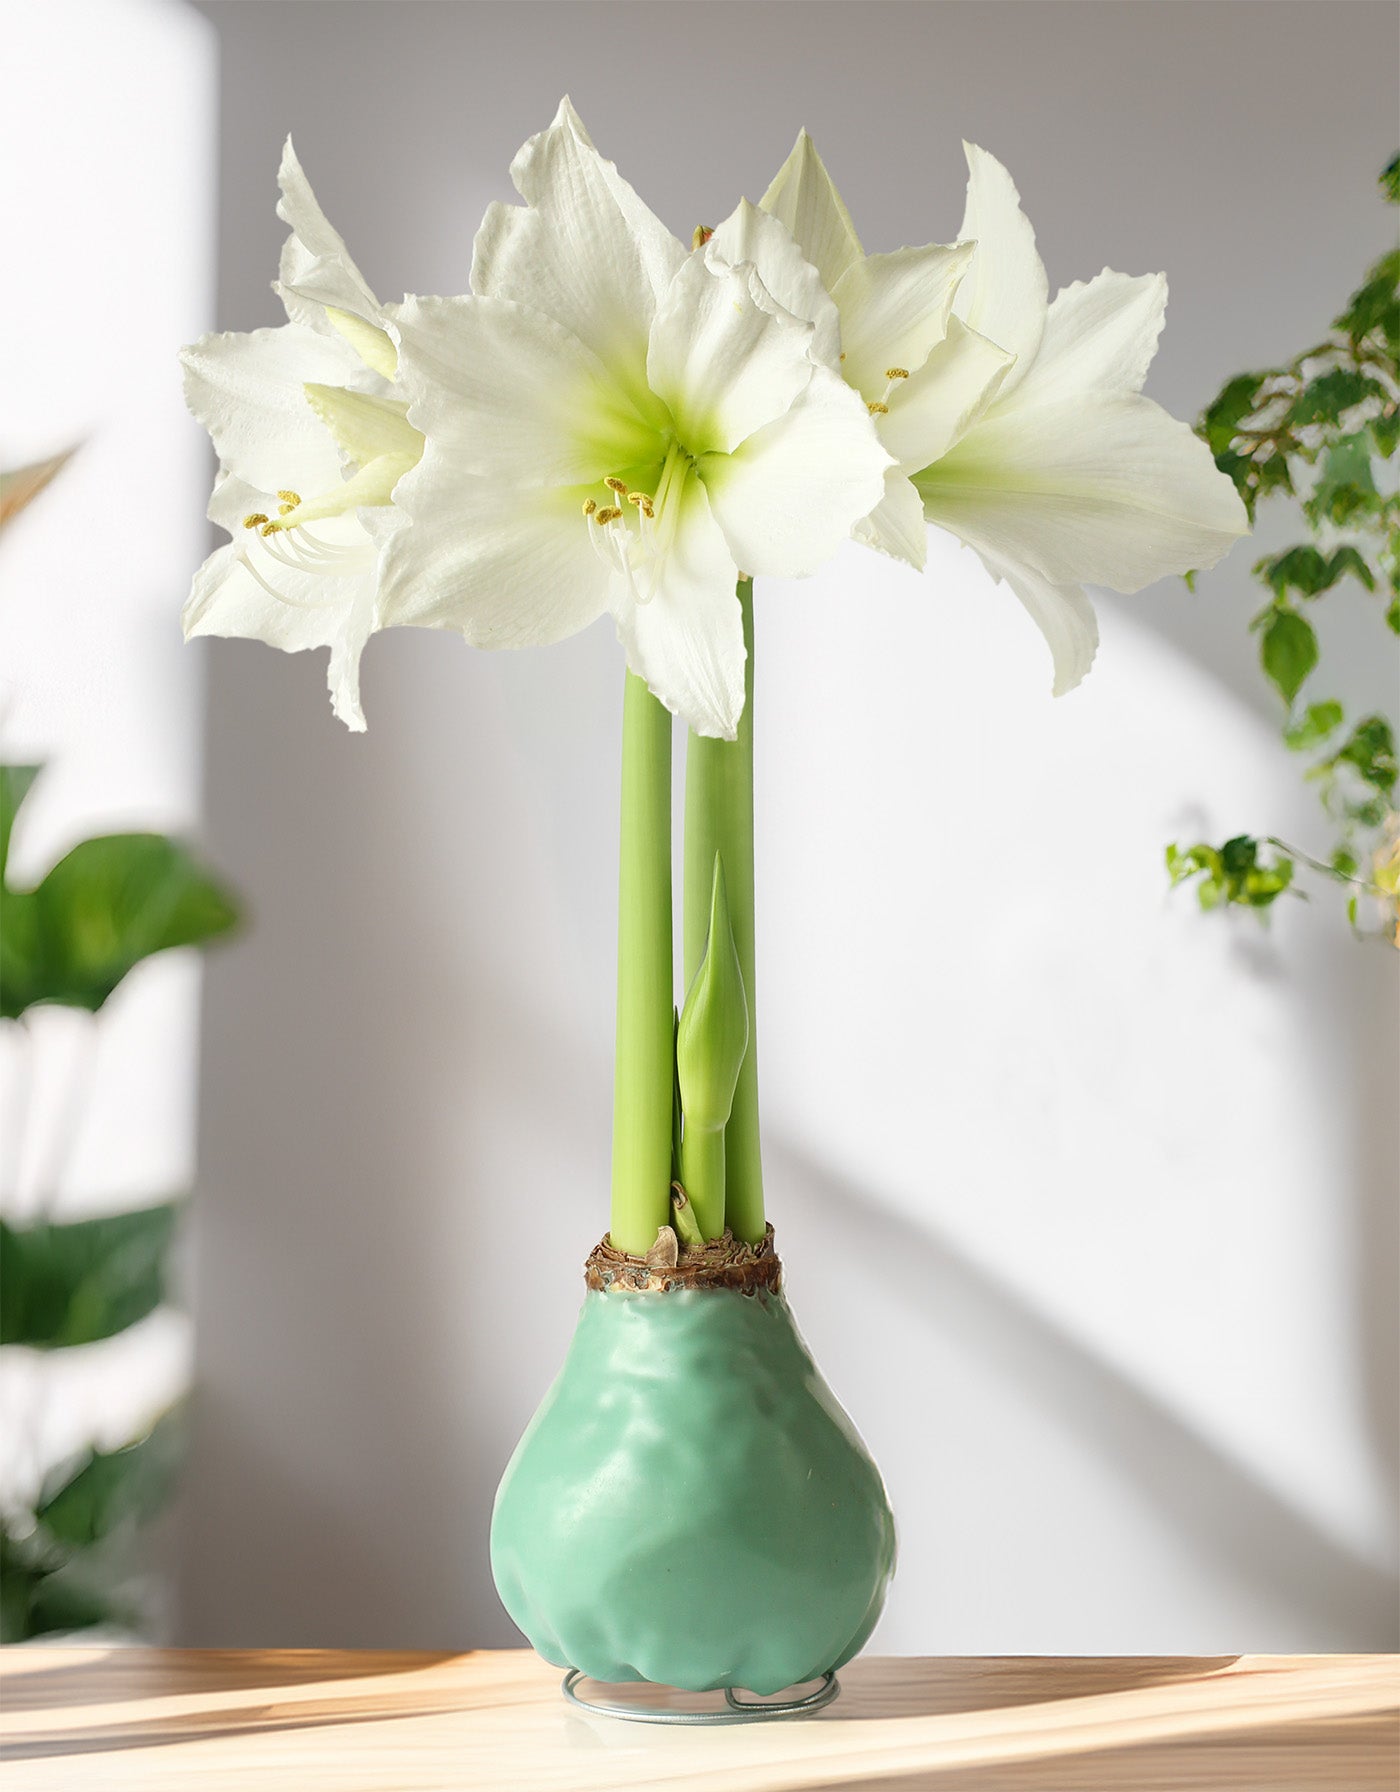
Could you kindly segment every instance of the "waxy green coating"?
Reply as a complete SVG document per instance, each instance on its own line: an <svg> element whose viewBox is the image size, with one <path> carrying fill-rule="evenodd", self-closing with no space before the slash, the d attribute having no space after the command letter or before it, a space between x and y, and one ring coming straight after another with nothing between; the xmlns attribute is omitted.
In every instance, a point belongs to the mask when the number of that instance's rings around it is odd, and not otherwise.
<svg viewBox="0 0 1400 1792"><path fill-rule="evenodd" d="M497 1589L512 1618L546 1660L605 1682L645 1680L696 1691L733 1686L768 1695L840 1666L863 1646L882 1608L895 1557L894 1525L879 1472L804 1347L782 1293L693 1287L665 1292L589 1291L563 1368L520 1442L497 1491L490 1554Z"/></svg>

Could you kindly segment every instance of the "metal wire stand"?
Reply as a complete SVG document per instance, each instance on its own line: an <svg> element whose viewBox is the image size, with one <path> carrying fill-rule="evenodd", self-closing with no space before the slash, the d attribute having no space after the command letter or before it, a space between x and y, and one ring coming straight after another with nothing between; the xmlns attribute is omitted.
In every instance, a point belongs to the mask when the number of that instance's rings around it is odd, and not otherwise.
<svg viewBox="0 0 1400 1792"><path fill-rule="evenodd" d="M840 1693L840 1684L833 1670L824 1673L815 1691L799 1699L764 1702L742 1699L732 1687L724 1689L726 1709L720 1711L690 1712L650 1708L638 1705L590 1700L580 1695L576 1688L587 1676L572 1668L563 1677L562 1692L567 1701L592 1713L634 1722L688 1726L710 1726L781 1720L811 1714L831 1703Z"/></svg>

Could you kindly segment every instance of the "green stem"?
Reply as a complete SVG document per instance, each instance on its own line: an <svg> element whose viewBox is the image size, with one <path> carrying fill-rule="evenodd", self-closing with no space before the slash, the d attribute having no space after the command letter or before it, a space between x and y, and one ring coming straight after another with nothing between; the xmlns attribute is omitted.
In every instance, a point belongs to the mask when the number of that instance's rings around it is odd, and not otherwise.
<svg viewBox="0 0 1400 1792"><path fill-rule="evenodd" d="M724 1138L726 1186L725 1219L736 1238L759 1243L765 1226L758 1114L754 933L753 738L752 731L754 654L752 580L738 584L746 651L744 710L733 743L690 734L687 750L684 887L684 976L688 988L703 958L709 922L715 853L721 854L728 891L729 914L748 1004L749 1042Z"/></svg>
<svg viewBox="0 0 1400 1792"><path fill-rule="evenodd" d="M708 1130L690 1126L685 1133L680 1153L681 1179L703 1239L716 1239L722 1235L726 1222L726 1192L725 1133L723 1129Z"/></svg>
<svg viewBox="0 0 1400 1792"><path fill-rule="evenodd" d="M634 1255L644 1254L655 1243L658 1228L670 1223L674 1065L671 855L671 765L672 717L641 680L629 671L625 684L622 755L616 1051L611 1238L614 1247Z"/></svg>

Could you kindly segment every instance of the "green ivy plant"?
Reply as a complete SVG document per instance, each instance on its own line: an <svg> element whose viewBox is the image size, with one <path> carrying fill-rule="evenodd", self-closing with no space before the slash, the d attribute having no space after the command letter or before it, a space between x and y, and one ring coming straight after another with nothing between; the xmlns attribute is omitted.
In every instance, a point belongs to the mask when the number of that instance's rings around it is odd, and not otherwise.
<svg viewBox="0 0 1400 1792"><path fill-rule="evenodd" d="M0 767L0 1024L24 1028L29 1011L46 1002L81 1009L95 1017L137 964L170 948L203 946L231 932L239 916L234 896L188 847L158 834L124 833L88 839L71 848L34 887L17 887L9 877L9 847L14 824L40 768L5 764ZM135 1626L140 1614L120 1590L121 1567L132 1533L160 1510L178 1464L179 1412L173 1410L128 1445L113 1451L89 1450L50 1473L30 1509L0 1514L0 1643L100 1625ZM169 1259L181 1209L179 1199L166 1199L131 1211L70 1222L0 1223L0 1344L49 1353L111 1338L144 1319L167 1299Z"/></svg>
<svg viewBox="0 0 1400 1792"><path fill-rule="evenodd" d="M1378 623L1400 636L1400 502L1394 466L1400 431L1400 253L1397 248L1376 261L1325 338L1284 367L1237 375L1226 383L1196 425L1222 470L1232 478L1252 518L1265 500L1287 500L1308 530L1309 539L1259 560L1253 570L1269 597L1250 625L1258 635L1261 668L1283 702L1282 741L1307 762L1304 775L1315 787L1334 838L1325 856L1315 856L1274 836L1237 835L1221 844L1168 845L1165 862L1173 885L1194 882L1202 909L1242 906L1263 912L1295 884L1300 867L1326 875L1344 887L1353 928L1364 897L1378 901L1388 937L1400 944L1400 821L1395 812L1397 769L1395 722L1383 714L1349 717L1341 700L1316 693L1320 648L1312 616L1318 604L1350 580L1374 595ZM1400 204L1400 157L1380 177L1384 197Z"/></svg>

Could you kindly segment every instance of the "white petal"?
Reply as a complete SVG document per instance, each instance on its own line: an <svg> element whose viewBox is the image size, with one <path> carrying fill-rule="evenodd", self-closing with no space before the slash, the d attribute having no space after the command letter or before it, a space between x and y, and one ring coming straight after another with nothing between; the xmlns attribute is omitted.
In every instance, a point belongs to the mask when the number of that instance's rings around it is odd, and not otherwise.
<svg viewBox="0 0 1400 1792"><path fill-rule="evenodd" d="M870 515L856 525L852 533L855 540L919 569L924 568L927 551L927 524L921 497L909 478L897 467L887 469L885 477L885 493L880 503Z"/></svg>
<svg viewBox="0 0 1400 1792"><path fill-rule="evenodd" d="M1131 394L1141 390L1163 325L1168 286L1164 274L1131 277L1106 269L1091 282L1078 282L1061 290L1049 308L1044 336L1034 365L1009 402L1021 406L1066 400L1094 389Z"/></svg>
<svg viewBox="0 0 1400 1792"><path fill-rule="evenodd" d="M257 532L240 532L233 541L213 553L198 571L182 618L186 639L204 635L256 639L288 652L330 646L328 678L334 712L351 730L360 731L365 725L359 698L358 665L365 642L375 626L376 566L371 542L353 517L318 526L317 534L349 550L362 549L345 575L297 573L275 558ZM217 493L214 508L238 510L249 502L247 488Z"/></svg>
<svg viewBox="0 0 1400 1792"><path fill-rule="evenodd" d="M317 201L288 136L285 143L278 177L280 196L277 213L293 232L284 243L279 270L279 291L293 320L320 329L325 307L334 307L377 327L381 322L380 307L339 235L329 223Z"/></svg>
<svg viewBox="0 0 1400 1792"><path fill-rule="evenodd" d="M816 326L811 351L817 359L836 367L841 349L841 323L837 308L817 272L779 219L743 200L732 214L714 230L707 248L733 266L751 261L767 291L791 314Z"/></svg>
<svg viewBox="0 0 1400 1792"><path fill-rule="evenodd" d="M1035 247L1034 231L1020 207L1018 192L1006 168L993 156L974 145L963 144L970 171L965 212L959 237L977 243L974 259L959 288L953 307L958 318L1018 358L1002 389L1009 390L1028 374L1039 348L1046 321L1048 290L1047 275Z"/></svg>
<svg viewBox="0 0 1400 1792"><path fill-rule="evenodd" d="M387 399L315 382L306 382L302 388L304 397L342 451L359 468L387 455L416 461L421 449L422 436L406 421L407 402Z"/></svg>
<svg viewBox="0 0 1400 1792"><path fill-rule="evenodd" d="M1057 698L1077 686L1090 671L1098 646L1098 625L1091 603L1080 585L1055 585L1027 566L983 550L979 555L989 572L1011 588L1042 632L1051 650L1054 670L1052 693Z"/></svg>
<svg viewBox="0 0 1400 1792"><path fill-rule="evenodd" d="M719 256L695 252L677 274L657 312L646 364L651 390L668 405L681 444L692 456L710 451L727 452L783 413L806 385L813 369L809 353L814 326L773 308L767 294L760 291L752 264L732 268Z"/></svg>
<svg viewBox="0 0 1400 1792"><path fill-rule="evenodd" d="M636 403L645 404L645 362L648 334L658 300L685 259L686 250L641 201L612 165L598 155L567 99L550 128L527 141L511 168L526 207L491 204L475 240L471 284L474 293L518 301L545 312L580 339L626 385Z"/></svg>
<svg viewBox="0 0 1400 1792"><path fill-rule="evenodd" d="M181 352L186 402L212 438L221 463L264 494L286 486L299 491L318 490L340 476L340 458L333 441L303 393L304 383L344 384L347 374L360 371L359 359L337 335L321 335L304 325L290 324L281 327L207 336Z"/></svg>
<svg viewBox="0 0 1400 1792"><path fill-rule="evenodd" d="M593 482L663 454L654 430L644 425L626 396L592 352L549 316L507 300L489 298L409 299L399 310L401 388L410 399L410 423L453 453L458 471L516 484L555 485Z"/></svg>
<svg viewBox="0 0 1400 1792"><path fill-rule="evenodd" d="M853 265L840 277L833 294L840 313L845 378L869 401L883 401L889 381L887 370L894 367L917 371L945 334L956 290L974 254L973 246L965 243L950 247L935 245L872 255Z"/></svg>
<svg viewBox="0 0 1400 1792"><path fill-rule="evenodd" d="M906 473L915 474L948 452L997 393L1012 363L1011 355L955 318L949 318L947 334L908 380L896 383L890 395L887 414L878 419L882 442Z"/></svg>
<svg viewBox="0 0 1400 1792"><path fill-rule="evenodd" d="M612 609L629 665L669 710L683 719L697 734L734 739L744 702L744 650L741 612L736 593L737 568L709 508L704 487L692 471L688 474L674 536L665 559L661 581L650 601L640 602L622 579L612 583Z"/></svg>
<svg viewBox="0 0 1400 1792"><path fill-rule="evenodd" d="M981 551L1017 560L1057 586L1089 582L1132 593L1164 575L1213 565L1248 528L1245 512L1231 481L1217 470L1208 449L1187 426L1142 396L1095 394L1067 403L1038 405L1022 413L1017 406L979 422L950 453L918 477L928 517Z"/></svg>
<svg viewBox="0 0 1400 1792"><path fill-rule="evenodd" d="M578 632L606 610L609 573L592 548L582 505L586 488L517 486L472 477L430 441L421 465L398 485L395 508L411 518L410 526L397 530L384 550L379 605L384 624L457 629L474 647L513 648L553 643Z"/></svg>
<svg viewBox="0 0 1400 1792"><path fill-rule="evenodd" d="M746 440L732 455L708 455L700 464L714 513L738 564L751 574L798 577L816 570L883 498L888 460L860 396L827 368L815 367L808 387L786 413Z"/></svg>
<svg viewBox="0 0 1400 1792"><path fill-rule="evenodd" d="M762 210L775 216L787 228L809 262L817 269L830 292L842 274L864 254L849 213L805 129L760 203Z"/></svg>

